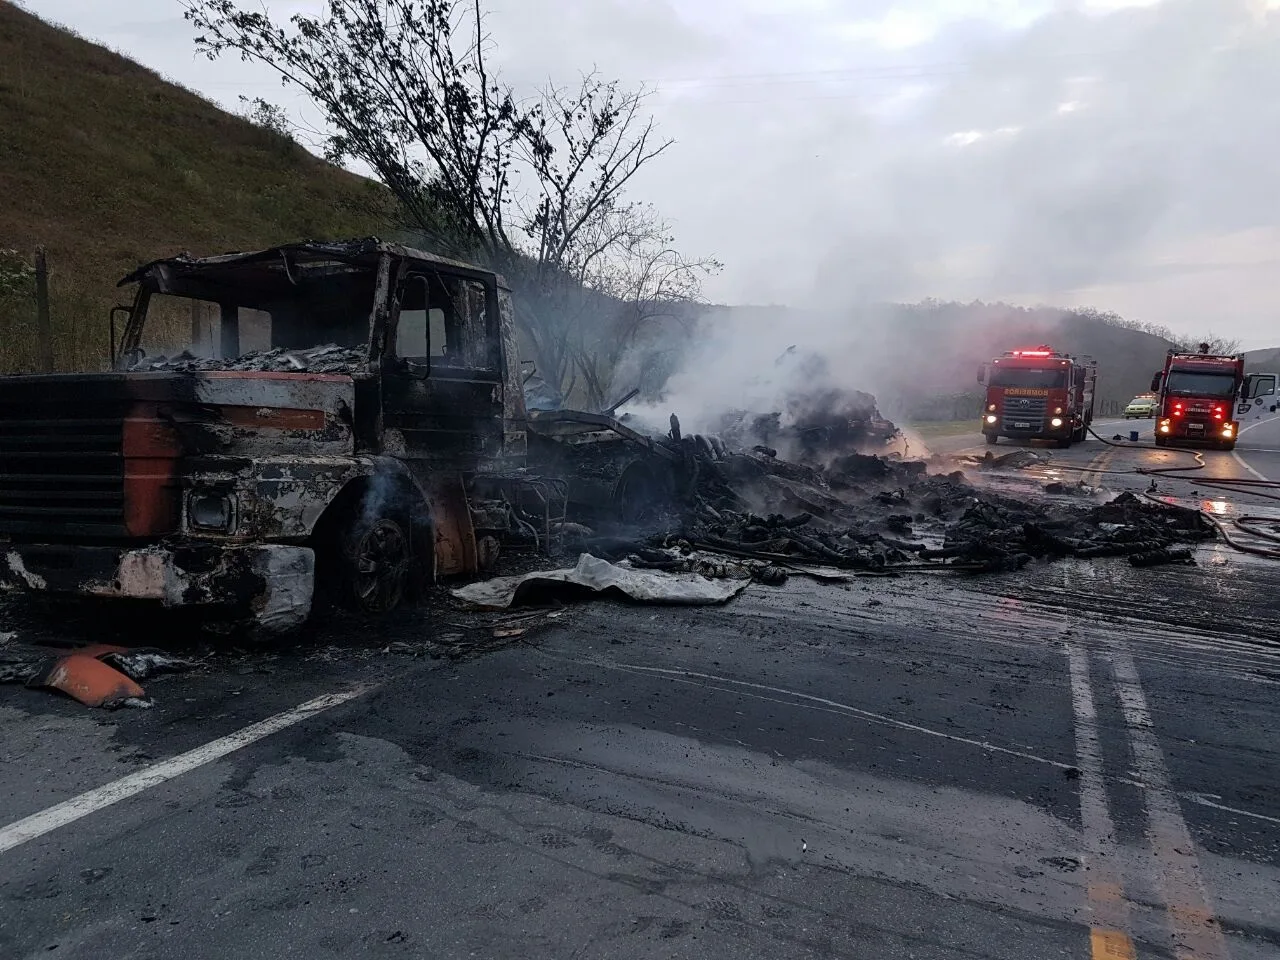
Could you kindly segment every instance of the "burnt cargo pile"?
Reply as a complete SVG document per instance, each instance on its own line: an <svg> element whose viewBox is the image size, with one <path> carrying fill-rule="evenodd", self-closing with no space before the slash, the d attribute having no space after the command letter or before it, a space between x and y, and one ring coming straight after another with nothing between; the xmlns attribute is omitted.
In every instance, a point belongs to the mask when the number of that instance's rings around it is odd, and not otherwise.
<svg viewBox="0 0 1280 960"><path fill-rule="evenodd" d="M894 439L900 434L895 425L880 414L874 396L863 391L825 388L811 392L793 392L786 400L784 410L761 414L738 411L723 416L717 435L722 444L738 449L748 449L810 465L826 464L834 456L850 453Z"/></svg>
<svg viewBox="0 0 1280 960"><path fill-rule="evenodd" d="M890 454L849 452L846 431L828 431L828 445L810 440L803 463L783 459L763 444L737 451L724 436L681 436L674 417L672 432L657 441L680 452L687 497L637 530L634 545L650 548L678 543L739 558L780 563L812 563L853 570L882 571L943 568L973 572L1012 571L1035 559L1074 557L1129 557L1135 565L1191 561L1185 545L1215 537L1215 530L1194 510L1161 505L1125 493L1104 505L1086 506L1050 499L1024 500L985 490L970 483L963 473L930 474L925 462ZM613 543L593 544L616 557L626 553L627 538L614 538Z"/></svg>
<svg viewBox="0 0 1280 960"><path fill-rule="evenodd" d="M1086 509L1013 501L979 500L967 508L959 519L948 527L943 550L927 552L928 556L983 562L997 569L1017 569L1034 558L1078 557L1083 558L1126 557L1136 566L1191 561L1191 552L1182 545L1215 538L1215 530L1197 511L1143 500L1124 492L1109 503Z"/></svg>

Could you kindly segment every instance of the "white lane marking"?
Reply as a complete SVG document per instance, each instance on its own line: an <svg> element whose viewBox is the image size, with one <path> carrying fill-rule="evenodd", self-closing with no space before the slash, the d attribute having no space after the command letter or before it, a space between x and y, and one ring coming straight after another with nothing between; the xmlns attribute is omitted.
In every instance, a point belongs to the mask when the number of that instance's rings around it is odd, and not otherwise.
<svg viewBox="0 0 1280 960"><path fill-rule="evenodd" d="M1237 815L1264 821L1275 824L1280 825L1280 819L1225 805L1215 802L1214 795L1208 795L1200 793L1180 793L1181 796L1197 804Z"/></svg>
<svg viewBox="0 0 1280 960"><path fill-rule="evenodd" d="M352 690L323 695L219 739L141 770L0 828L0 854L120 801L172 779L336 706L365 694L372 687L359 687Z"/></svg>
<svg viewBox="0 0 1280 960"><path fill-rule="evenodd" d="M1237 450L1233 449L1231 452L1233 457L1240 465L1257 479L1268 482L1270 479L1247 463ZM1256 422L1244 427L1239 431L1238 437L1258 426L1280 420L1280 417L1271 417ZM1266 451L1256 451L1259 452L1268 452Z"/></svg>
<svg viewBox="0 0 1280 960"><path fill-rule="evenodd" d="M1171 785L1163 754L1153 730L1154 726L1134 662L1127 649L1115 644L1109 652L1116 689L1128 732L1135 767L1144 783L1143 800L1147 816L1147 836L1159 873L1157 880L1161 889L1174 942L1175 956L1181 960L1228 960L1229 954L1219 923L1209 903L1209 897L1201 875L1195 846Z"/></svg>
<svg viewBox="0 0 1280 960"><path fill-rule="evenodd" d="M1127 945L1127 955L1133 956L1133 947L1129 937L1130 922L1128 902L1124 894L1120 868L1115 859L1119 848L1104 784L1101 744L1087 651L1074 644L1067 644L1077 760L1080 775L1080 806L1084 844L1089 857L1087 894L1095 940L1111 940Z"/></svg>
<svg viewBox="0 0 1280 960"><path fill-rule="evenodd" d="M1231 452L1234 459L1247 471L1257 479L1265 482L1269 482L1269 478L1257 470L1248 463L1243 458L1237 450L1233 449Z"/></svg>

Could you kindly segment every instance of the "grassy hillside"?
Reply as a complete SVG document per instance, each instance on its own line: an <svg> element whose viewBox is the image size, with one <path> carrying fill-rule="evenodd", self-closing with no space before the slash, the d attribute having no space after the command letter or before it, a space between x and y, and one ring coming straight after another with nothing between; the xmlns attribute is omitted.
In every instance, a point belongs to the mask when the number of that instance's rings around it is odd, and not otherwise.
<svg viewBox="0 0 1280 960"><path fill-rule="evenodd" d="M386 198L377 185L325 163L288 140L235 116L129 60L45 22L5 0L0 0L0 233L0 371L30 370L35 366L34 301L23 271L38 243L48 248L56 364L59 369L95 369L105 362L107 311L117 298L116 281L139 262L183 250L204 255L292 240L385 233Z"/></svg>

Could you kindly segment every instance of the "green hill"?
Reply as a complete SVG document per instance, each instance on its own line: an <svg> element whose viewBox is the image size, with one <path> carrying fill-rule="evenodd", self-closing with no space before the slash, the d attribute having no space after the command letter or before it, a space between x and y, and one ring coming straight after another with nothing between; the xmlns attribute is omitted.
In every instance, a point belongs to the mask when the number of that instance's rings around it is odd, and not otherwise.
<svg viewBox="0 0 1280 960"><path fill-rule="evenodd" d="M106 362L108 308L116 301L115 282L139 262L184 250L208 254L293 240L385 233L387 202L380 186L321 161L292 141L234 115L128 59L48 23L5 0L0 0L0 241L0 371L31 370L35 365L34 299L27 272L35 246L45 245L49 261L55 361L59 369L93 369Z"/></svg>

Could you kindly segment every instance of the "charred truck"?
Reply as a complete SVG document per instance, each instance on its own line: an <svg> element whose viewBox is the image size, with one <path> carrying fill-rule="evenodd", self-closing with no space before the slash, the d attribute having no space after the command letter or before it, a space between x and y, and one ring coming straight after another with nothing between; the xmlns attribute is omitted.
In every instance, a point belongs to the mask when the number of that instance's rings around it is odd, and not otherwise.
<svg viewBox="0 0 1280 960"><path fill-rule="evenodd" d="M546 543L565 516L564 486L530 474L526 458L531 422L525 408L509 290L500 275L373 239L331 244L306 243L202 259L180 256L147 264L120 282L137 288L131 304L112 311L110 373L0 376L0 585L34 591L143 600L249 617L267 632L287 630L308 617L316 589L364 612L384 612L439 575L472 573L492 567L500 542ZM548 428L565 426L565 416L548 416ZM589 425L607 433L615 421Z"/></svg>
<svg viewBox="0 0 1280 960"><path fill-rule="evenodd" d="M1217 446L1225 450L1234 449L1240 429L1239 417L1262 411L1262 401L1275 397L1277 377L1273 374L1245 375L1245 362L1243 356L1211 355L1207 344L1200 344L1199 353L1183 353L1170 349L1166 356L1163 370L1153 376L1150 389L1157 394L1155 442L1161 446L1201 443Z"/></svg>
<svg viewBox="0 0 1280 960"><path fill-rule="evenodd" d="M1096 361L1088 357L1079 358L1055 351L1047 345L1030 349L1011 350L979 367L977 380L987 386L981 426L987 445L995 445L1000 437L1030 440L1049 440L1062 449L1085 439L1093 417L1097 370Z"/></svg>

